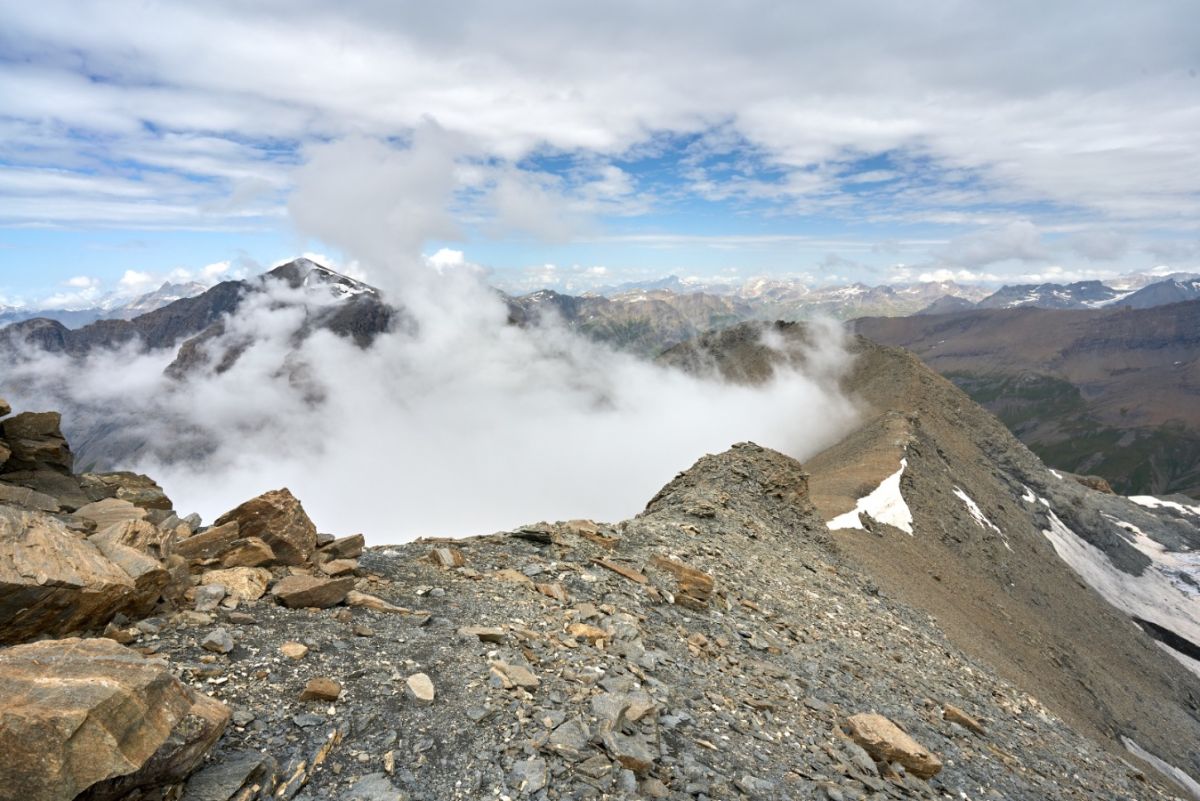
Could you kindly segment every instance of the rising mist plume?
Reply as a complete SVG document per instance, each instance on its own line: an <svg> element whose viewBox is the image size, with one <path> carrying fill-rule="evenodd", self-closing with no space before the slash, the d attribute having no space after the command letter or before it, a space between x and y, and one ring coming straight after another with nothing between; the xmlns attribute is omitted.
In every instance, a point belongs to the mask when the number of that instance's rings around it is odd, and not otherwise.
<svg viewBox="0 0 1200 801"><path fill-rule="evenodd" d="M160 481L182 511L197 510L207 520L265 490L288 485L321 528L339 534L361 531L376 545L425 536L474 535L541 519L621 519L635 513L661 485L702 455L748 439L803 459L841 437L856 419L855 405L838 390L838 380L850 362L838 325L820 326L801 368L781 368L767 384L750 388L668 369L577 336L551 319L527 328L509 324L506 304L477 270L436 269L419 256L423 242L452 228L446 209L454 190L457 150L446 134L426 130L404 151L368 141L335 142L310 154L290 207L298 227L341 249L363 277L384 290L387 302L402 309L404 321L365 348L325 331L296 336L320 305L338 302L327 293L268 281L264 292L252 294L207 347L215 354L232 346L244 348L229 370L199 369L178 380L163 375L175 351L94 353L81 363L64 356L43 356L13 368L14 401L26 408L64 408L67 431L100 431L144 443L133 464L103 465L147 472Z"/></svg>

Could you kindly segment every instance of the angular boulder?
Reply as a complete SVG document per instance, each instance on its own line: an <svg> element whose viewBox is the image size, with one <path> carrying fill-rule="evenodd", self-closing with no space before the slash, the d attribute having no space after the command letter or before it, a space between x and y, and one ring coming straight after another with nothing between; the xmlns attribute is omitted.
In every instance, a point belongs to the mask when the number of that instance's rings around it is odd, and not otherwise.
<svg viewBox="0 0 1200 801"><path fill-rule="evenodd" d="M319 608L327 608L341 603L355 586L355 578L322 579L304 575L293 575L280 580L271 590L272 595L283 605L294 608L314 607Z"/></svg>
<svg viewBox="0 0 1200 801"><path fill-rule="evenodd" d="M114 498L127 501L144 509L156 509L170 511L174 506L159 484L148 476L126 471L103 473L85 473L80 476L81 484L89 493L93 493L99 498Z"/></svg>
<svg viewBox="0 0 1200 801"><path fill-rule="evenodd" d="M231 544L229 548L221 557L221 563L223 567L255 567L272 564L275 560L274 550L264 541L257 537L239 538Z"/></svg>
<svg viewBox="0 0 1200 801"><path fill-rule="evenodd" d="M224 704L194 692L175 678L162 661L148 659L106 638L43 641L0 650L0 753L0 787L25 801L70 801L86 791L90 801L112 801L138 791L148 792L182 782L199 764L225 728L231 714Z"/></svg>
<svg viewBox="0 0 1200 801"><path fill-rule="evenodd" d="M104 541L124 545L135 549L156 559L164 560L175 552L177 537L174 531L167 531L143 519L132 519L116 523L98 531L88 538L94 542Z"/></svg>
<svg viewBox="0 0 1200 801"><path fill-rule="evenodd" d="M238 522L229 521L223 524L214 526L184 539L179 542L176 550L179 555L191 562L203 562L207 560L216 559L228 552L241 537Z"/></svg>
<svg viewBox="0 0 1200 801"><path fill-rule="evenodd" d="M242 504L215 520L217 527L229 522L237 522L241 537L259 537L271 547L279 564L290 565L299 565L310 561L316 548L317 534L315 526L304 511L302 505L287 488L268 492Z"/></svg>
<svg viewBox="0 0 1200 801"><path fill-rule="evenodd" d="M339 559L355 559L362 555L365 544L365 539L362 533L336 539L321 547L319 554L322 559L334 560Z"/></svg>
<svg viewBox="0 0 1200 801"><path fill-rule="evenodd" d="M941 761L885 716L872 713L852 715L847 722L847 728L852 739L860 746L878 763L897 763L903 766L909 774L928 780L942 770Z"/></svg>
<svg viewBox="0 0 1200 801"><path fill-rule="evenodd" d="M209 571L200 576L200 586L220 585L224 587L228 595L244 601L253 601L262 597L270 583L272 577L270 571L264 568L252 567L236 567Z"/></svg>
<svg viewBox="0 0 1200 801"><path fill-rule="evenodd" d="M96 546L70 531L57 519L44 514L0 507L0 643L18 642L40 635L59 635L85 628L102 626L118 612L125 609L139 597L135 579L107 558Z"/></svg>
<svg viewBox="0 0 1200 801"><path fill-rule="evenodd" d="M25 412L14 416L0 423L0 433L11 453L5 465L5 471L35 470L41 467L48 467L69 474L73 466L73 456L66 440L61 431L61 415L56 412Z"/></svg>
<svg viewBox="0 0 1200 801"><path fill-rule="evenodd" d="M134 580L135 588L134 595L124 607L123 612L135 617L145 617L153 611L170 579L170 575L162 563L150 556L134 548L112 541L101 540L95 544L102 554Z"/></svg>
<svg viewBox="0 0 1200 801"><path fill-rule="evenodd" d="M0 483L0 504L14 506L34 511L57 512L61 510L61 505L56 498L23 486L16 486ZM0 464L2 464L4 451L2 443L0 443Z"/></svg>
<svg viewBox="0 0 1200 801"><path fill-rule="evenodd" d="M77 509L75 513L77 516L94 522L98 531L120 523L133 520L143 520L146 516L146 510L136 506L130 502L113 498L109 498L87 504Z"/></svg>

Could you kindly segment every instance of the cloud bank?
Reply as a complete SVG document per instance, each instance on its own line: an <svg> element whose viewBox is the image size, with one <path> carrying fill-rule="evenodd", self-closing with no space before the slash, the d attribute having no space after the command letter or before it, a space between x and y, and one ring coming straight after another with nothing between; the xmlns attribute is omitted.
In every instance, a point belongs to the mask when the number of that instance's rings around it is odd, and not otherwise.
<svg viewBox="0 0 1200 801"><path fill-rule="evenodd" d="M208 520L255 494L286 484L298 495L320 527L341 534L362 531L375 544L426 536L479 534L541 519L588 517L611 521L633 515L672 476L702 455L749 439L803 458L836 441L855 422L857 410L837 386L850 362L838 327L828 326L805 354L804 367L783 369L764 387L739 386L663 368L582 339L551 321L525 329L508 324L506 303L460 258L445 255L432 266L420 256L422 242L444 222L445 186L455 167L453 138L431 129L406 150L366 141L338 142L313 151L290 204L297 222L352 254L366 277L386 289L388 301L403 308L404 321L364 350L324 330L300 337L308 322L338 300L319 287L294 289L274 282L249 298L206 348L217 357L233 348L241 353L230 369L202 368L177 383L162 374L174 351L97 353L80 363L45 356L16 368L12 380L23 390L11 399L25 407L61 404L69 410L68 427L141 443L135 466L158 478L181 510L198 510Z"/></svg>

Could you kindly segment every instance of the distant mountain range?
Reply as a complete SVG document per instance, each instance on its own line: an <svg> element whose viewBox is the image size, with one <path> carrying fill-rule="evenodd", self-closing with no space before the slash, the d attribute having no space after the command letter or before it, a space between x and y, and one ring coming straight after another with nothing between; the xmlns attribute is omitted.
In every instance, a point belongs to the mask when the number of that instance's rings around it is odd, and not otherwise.
<svg viewBox="0 0 1200 801"><path fill-rule="evenodd" d="M104 319L115 319L130 320L138 316L158 309L180 299L193 297L204 292L209 287L199 282L174 283L167 281L156 290L132 298L110 295L91 306L83 308L29 308L9 306L0 306L0 326L37 318L53 320L71 328L77 328Z"/></svg>
<svg viewBox="0 0 1200 801"><path fill-rule="evenodd" d="M572 323L586 330L597 329L603 339L634 343L634 349L652 352L710 328L750 320L807 320L820 315L846 321L860 317L890 317L952 313L974 308L987 309L1026 307L1072 309L1118 306L1145 308L1200 298L1200 274L1176 273L1165 276L1130 274L1106 283L1099 281L1006 285L997 290L947 280L873 285L854 283L846 285L813 286L795 278L753 278L740 284L674 276L602 287L573 296L546 289L514 298L528 313L554 306ZM50 319L72 330L103 320L130 320L179 300L196 297L210 288L197 282L164 283L160 288L130 300L110 295L88 308L24 308L0 306L0 326L32 319ZM553 298L579 298L572 305ZM638 320L653 319L648 331ZM627 304L650 303L633 311ZM642 339L648 343L644 349L636 344Z"/></svg>

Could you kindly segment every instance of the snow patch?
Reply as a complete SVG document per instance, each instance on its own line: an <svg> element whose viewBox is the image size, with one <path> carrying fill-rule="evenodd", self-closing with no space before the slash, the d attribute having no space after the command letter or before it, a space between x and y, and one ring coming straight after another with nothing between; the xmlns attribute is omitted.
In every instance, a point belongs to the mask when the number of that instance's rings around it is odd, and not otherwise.
<svg viewBox="0 0 1200 801"><path fill-rule="evenodd" d="M1122 571L1113 564L1104 552L1089 543L1067 527L1043 499L1046 504L1050 528L1042 530L1061 559L1113 606L1129 615L1154 623L1195 643L1200 643L1200 599L1181 591L1177 585L1152 566L1137 576Z"/></svg>
<svg viewBox="0 0 1200 801"><path fill-rule="evenodd" d="M1169 777L1185 789L1196 799L1200 800L1200 783L1183 770L1168 763L1144 749L1133 740L1123 735L1119 739L1130 753L1152 766L1165 776Z"/></svg>
<svg viewBox="0 0 1200 801"><path fill-rule="evenodd" d="M863 529L863 525L859 518L859 513L865 513L875 520L895 527L913 535L911 512L900 491L900 481L907 464L907 458L902 458L899 469L882 481L878 487L865 497L858 500L854 509L830 520L826 525L830 530L841 529Z"/></svg>
<svg viewBox="0 0 1200 801"><path fill-rule="evenodd" d="M1057 478L1063 481L1063 475L1059 472L1053 469L1049 469L1049 472Z"/></svg>
<svg viewBox="0 0 1200 801"><path fill-rule="evenodd" d="M1029 487L1022 485L1024 492L1022 496L1023 501L1030 504L1034 503L1038 500L1037 497Z"/></svg>
<svg viewBox="0 0 1200 801"><path fill-rule="evenodd" d="M1008 550L1012 550L1004 533L987 518L974 500L964 491L960 487L955 487L954 493L964 504L978 525L982 528L989 528L1001 537L1004 545Z"/></svg>
<svg viewBox="0 0 1200 801"><path fill-rule="evenodd" d="M1165 500L1152 496L1130 496L1129 500L1142 506L1150 508L1165 508L1172 509L1181 513L1200 517L1200 505L1193 506L1171 501Z"/></svg>
<svg viewBox="0 0 1200 801"><path fill-rule="evenodd" d="M1132 546L1147 556L1152 560L1152 569L1157 571L1183 594L1190 597L1200 597L1200 551L1171 551L1136 526L1106 513L1101 514L1119 528L1133 536L1125 538Z"/></svg>

